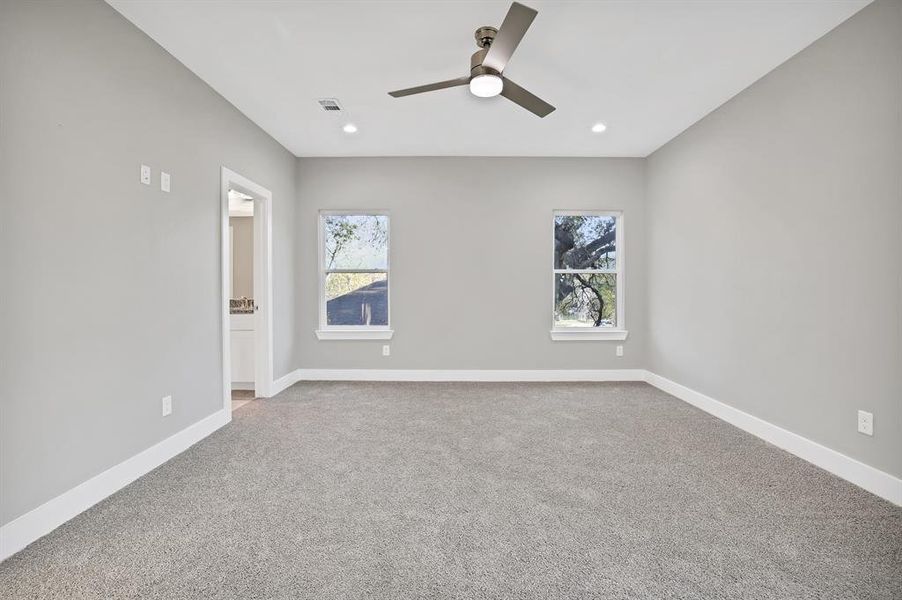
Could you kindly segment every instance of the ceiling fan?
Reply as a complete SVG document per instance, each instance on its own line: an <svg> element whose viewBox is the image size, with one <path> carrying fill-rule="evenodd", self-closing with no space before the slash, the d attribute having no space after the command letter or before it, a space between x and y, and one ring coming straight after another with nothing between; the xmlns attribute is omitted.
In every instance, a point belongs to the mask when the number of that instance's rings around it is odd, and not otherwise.
<svg viewBox="0 0 902 600"><path fill-rule="evenodd" d="M479 97L490 97L501 95L540 117L545 117L556 109L549 104L502 75L504 69L537 14L535 10L514 1L511 6L500 28L485 26L478 28L475 33L475 38L480 49L471 56L471 66L470 75L454 79L416 87L389 92L395 98L469 84L470 92Z"/></svg>

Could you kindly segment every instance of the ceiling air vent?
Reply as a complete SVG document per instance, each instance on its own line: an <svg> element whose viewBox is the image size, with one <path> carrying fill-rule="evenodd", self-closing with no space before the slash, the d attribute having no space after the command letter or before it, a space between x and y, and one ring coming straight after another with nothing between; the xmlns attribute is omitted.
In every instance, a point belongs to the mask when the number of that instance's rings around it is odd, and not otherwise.
<svg viewBox="0 0 902 600"><path fill-rule="evenodd" d="M331 98L325 98L317 100L318 103L324 111L329 112L338 112L342 110L342 109L337 99Z"/></svg>

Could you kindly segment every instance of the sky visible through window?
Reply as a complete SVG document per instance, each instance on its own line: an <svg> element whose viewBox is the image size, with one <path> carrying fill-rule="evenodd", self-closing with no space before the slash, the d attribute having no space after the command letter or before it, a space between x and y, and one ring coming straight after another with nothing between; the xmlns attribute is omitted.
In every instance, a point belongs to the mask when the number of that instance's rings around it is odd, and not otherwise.
<svg viewBox="0 0 902 600"><path fill-rule="evenodd" d="M325 241L324 267L328 270L335 269L375 269L386 270L388 262L388 217L383 215L329 215L324 217Z"/></svg>

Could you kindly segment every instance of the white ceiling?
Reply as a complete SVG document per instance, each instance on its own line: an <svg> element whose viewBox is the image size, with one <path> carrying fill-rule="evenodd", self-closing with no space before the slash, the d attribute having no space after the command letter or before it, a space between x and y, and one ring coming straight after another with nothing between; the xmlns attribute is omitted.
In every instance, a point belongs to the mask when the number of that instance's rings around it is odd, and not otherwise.
<svg viewBox="0 0 902 600"><path fill-rule="evenodd" d="M397 99L387 96L388 91L468 75L470 54L477 50L472 34L479 25L500 25L510 1L200 1L108 0L114 7L297 156L645 156L865 6L871 0L572 1L564 2L523 0L540 12L504 74L558 108L542 120L503 98L478 99L462 87ZM322 97L338 97L347 111L340 116L324 113L314 101ZM350 119L360 128L355 135L343 134L341 126ZM592 134L589 127L598 120L608 124L605 134Z"/></svg>

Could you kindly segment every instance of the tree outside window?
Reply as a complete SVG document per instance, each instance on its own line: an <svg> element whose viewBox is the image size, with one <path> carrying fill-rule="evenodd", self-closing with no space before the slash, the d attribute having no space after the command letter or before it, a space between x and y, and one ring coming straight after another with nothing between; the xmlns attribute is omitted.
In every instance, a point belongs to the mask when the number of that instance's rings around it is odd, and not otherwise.
<svg viewBox="0 0 902 600"><path fill-rule="evenodd" d="M571 213L561 212L554 215L554 294L553 327L557 329L570 328L615 328L621 326L618 322L618 290L621 275L618 257L618 229L620 215L612 213Z"/></svg>

